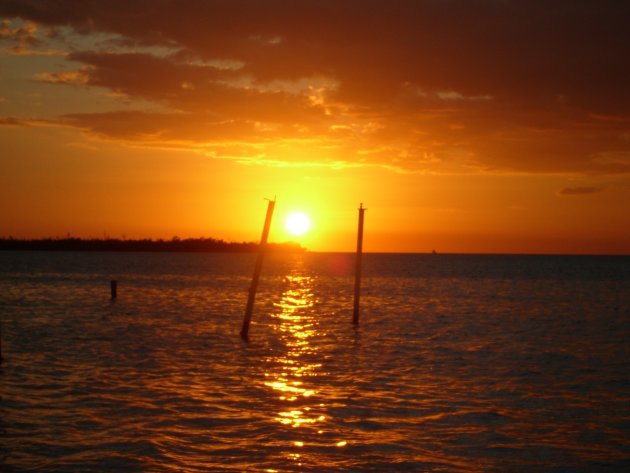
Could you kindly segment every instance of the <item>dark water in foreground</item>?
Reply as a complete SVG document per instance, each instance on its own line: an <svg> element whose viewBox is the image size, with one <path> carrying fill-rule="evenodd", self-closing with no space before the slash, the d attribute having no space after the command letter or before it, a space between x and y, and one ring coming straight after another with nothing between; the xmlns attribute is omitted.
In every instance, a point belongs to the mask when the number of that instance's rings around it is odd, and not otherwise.
<svg viewBox="0 0 630 473"><path fill-rule="evenodd" d="M238 337L255 255L0 252L0 309L4 362L0 368L0 472L134 472L275 471L582 472L630 471L630 257L410 255L365 255L361 328L352 328L353 255L337 254L271 255L265 262L248 345ZM119 280L118 301L109 302L109 279Z"/></svg>

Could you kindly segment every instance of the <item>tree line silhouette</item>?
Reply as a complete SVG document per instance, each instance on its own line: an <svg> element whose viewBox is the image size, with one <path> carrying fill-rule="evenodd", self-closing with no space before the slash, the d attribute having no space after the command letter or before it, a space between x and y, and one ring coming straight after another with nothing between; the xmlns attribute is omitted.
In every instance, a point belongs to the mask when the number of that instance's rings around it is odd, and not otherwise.
<svg viewBox="0 0 630 473"><path fill-rule="evenodd" d="M244 253L258 251L259 244L254 242L227 242L221 239L207 238L191 238L181 239L175 236L171 240L157 239L84 239L75 237L59 238L27 239L0 238L0 250L68 251L117 251L140 252L236 252ZM267 243L268 251L277 252L303 252L307 250L296 242L287 242L283 243Z"/></svg>

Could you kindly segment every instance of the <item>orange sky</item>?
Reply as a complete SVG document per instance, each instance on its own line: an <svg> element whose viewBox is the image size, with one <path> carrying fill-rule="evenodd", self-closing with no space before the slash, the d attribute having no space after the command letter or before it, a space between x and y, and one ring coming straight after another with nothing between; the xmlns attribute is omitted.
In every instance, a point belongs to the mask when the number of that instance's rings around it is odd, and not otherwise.
<svg viewBox="0 0 630 473"><path fill-rule="evenodd" d="M281 224L289 212L300 209L311 216L313 230L296 240L314 251L353 251L359 202L366 205L365 251L543 253L630 253L630 28L630 4L613 0L535 2L484 0L369 1L72 1L50 2L3 0L0 4L0 237L74 236L131 238L212 237L233 241L258 240L266 208L265 197L278 197L270 241L293 240Z"/></svg>

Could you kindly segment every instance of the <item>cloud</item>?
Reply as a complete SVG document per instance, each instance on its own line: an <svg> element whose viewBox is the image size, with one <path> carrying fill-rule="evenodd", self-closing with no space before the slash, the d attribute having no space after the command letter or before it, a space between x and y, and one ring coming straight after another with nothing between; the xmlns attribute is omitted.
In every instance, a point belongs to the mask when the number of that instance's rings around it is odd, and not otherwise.
<svg viewBox="0 0 630 473"><path fill-rule="evenodd" d="M16 45L8 47L2 48L0 49L3 53L19 56L40 56L44 57L57 56L64 56L67 54L65 52L58 50L51 49L49 50L39 50L26 48Z"/></svg>
<svg viewBox="0 0 630 473"><path fill-rule="evenodd" d="M36 23L31 21L25 21L17 19L14 21L5 18L0 20L0 43L5 43L9 45L0 48L1 52L11 55L26 56L63 56L67 53L58 49L46 48L41 49L41 32Z"/></svg>
<svg viewBox="0 0 630 473"><path fill-rule="evenodd" d="M37 28L36 24L30 21L24 22L19 22L22 24L15 24L7 19L3 19L0 23L0 41L9 41L15 43L16 46L23 47L35 45L38 41L36 36Z"/></svg>
<svg viewBox="0 0 630 473"><path fill-rule="evenodd" d="M14 118L15 117L0 117L0 126L27 126L29 125L27 121Z"/></svg>
<svg viewBox="0 0 630 473"><path fill-rule="evenodd" d="M488 100L492 100L492 96L487 94L483 95L470 96L466 96L456 91L452 90L440 90L432 92L427 92L419 88L416 92L418 96L425 98L431 98L442 101L469 101Z"/></svg>
<svg viewBox="0 0 630 473"><path fill-rule="evenodd" d="M42 72L35 75L35 78L43 82L47 82L53 84L62 84L83 85L87 84L89 75L86 69L79 70L56 72Z"/></svg>
<svg viewBox="0 0 630 473"><path fill-rule="evenodd" d="M67 123L90 131L102 137L124 140L133 140L148 143L192 143L227 142L235 140L241 140L245 137L260 140L262 133L256 131L255 123L243 121L218 121L210 115L204 114L193 115L186 113L160 113L133 111L118 111L114 112L87 114L74 114L65 116Z"/></svg>
<svg viewBox="0 0 630 473"><path fill-rule="evenodd" d="M630 73L630 31L626 26L630 4L615 1L559 0L552 6L539 2L402 0L391 3L374 0L265 1L109 1L106 7L98 0L55 2L6 0L0 4L5 39L57 50L60 44L38 32L65 27L74 37L66 53L67 69L40 71L36 79L61 86L103 87L115 93L156 103L166 110L164 114L83 114L59 119L111 139L144 140L149 136L203 146L235 139L245 147L308 137L320 147L336 147L346 153L345 159L361 164L367 155L373 164L413 172L500 172L625 174L629 172L630 89L626 83Z"/></svg>
<svg viewBox="0 0 630 473"><path fill-rule="evenodd" d="M566 187L560 190L558 194L568 196L584 195L588 195L603 192L603 188L595 187L583 186L585 187Z"/></svg>
<svg viewBox="0 0 630 473"><path fill-rule="evenodd" d="M19 127L46 127L57 128L63 126L59 122L51 121L43 119L31 118L20 118L9 116L0 116L0 126Z"/></svg>

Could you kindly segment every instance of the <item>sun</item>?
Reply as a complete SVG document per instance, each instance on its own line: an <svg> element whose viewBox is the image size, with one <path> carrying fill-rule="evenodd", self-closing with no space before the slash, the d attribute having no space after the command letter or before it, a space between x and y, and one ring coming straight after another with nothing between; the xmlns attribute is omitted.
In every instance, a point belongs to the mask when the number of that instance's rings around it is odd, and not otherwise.
<svg viewBox="0 0 630 473"><path fill-rule="evenodd" d="M285 227L288 232L293 235L299 236L304 234L310 229L311 223L309 217L305 214L301 212L294 212L289 214L285 220Z"/></svg>

